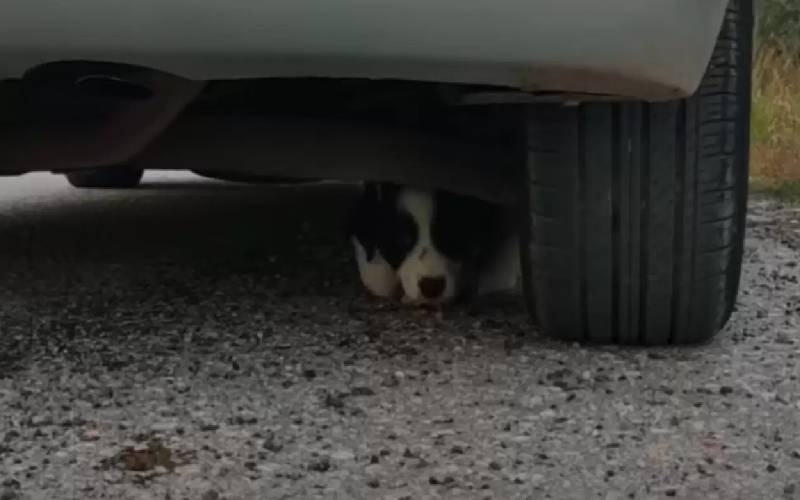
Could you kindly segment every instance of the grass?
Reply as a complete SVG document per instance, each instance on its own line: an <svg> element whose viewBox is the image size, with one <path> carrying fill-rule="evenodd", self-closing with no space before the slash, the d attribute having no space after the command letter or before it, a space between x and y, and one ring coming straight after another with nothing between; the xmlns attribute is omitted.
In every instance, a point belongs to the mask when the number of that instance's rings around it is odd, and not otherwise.
<svg viewBox="0 0 800 500"><path fill-rule="evenodd" d="M781 200L796 204L800 204L800 181L796 180L776 181L765 182L759 179L752 179L750 187L751 192L757 194L765 194Z"/></svg>
<svg viewBox="0 0 800 500"><path fill-rule="evenodd" d="M751 173L753 191L770 193L787 200L800 202L800 57L792 51L781 50L775 46L762 46L757 50L754 62L751 137L752 142Z"/></svg>

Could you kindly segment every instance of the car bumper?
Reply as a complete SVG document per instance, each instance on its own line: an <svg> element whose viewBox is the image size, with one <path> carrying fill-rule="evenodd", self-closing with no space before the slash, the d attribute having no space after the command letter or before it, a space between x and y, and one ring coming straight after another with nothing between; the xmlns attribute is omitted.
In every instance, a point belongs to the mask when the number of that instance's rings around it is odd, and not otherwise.
<svg viewBox="0 0 800 500"><path fill-rule="evenodd" d="M395 79L507 86L530 91L554 91L613 95L650 99L666 99L694 93L707 65L724 13L727 0L460 0L367 1L363 0L238 0L234 2L155 0L119 3L106 0L85 0L79 4L57 0L6 0L0 20L0 78L18 77L31 68L50 61L89 60L136 64L199 80L274 77L317 77Z"/></svg>

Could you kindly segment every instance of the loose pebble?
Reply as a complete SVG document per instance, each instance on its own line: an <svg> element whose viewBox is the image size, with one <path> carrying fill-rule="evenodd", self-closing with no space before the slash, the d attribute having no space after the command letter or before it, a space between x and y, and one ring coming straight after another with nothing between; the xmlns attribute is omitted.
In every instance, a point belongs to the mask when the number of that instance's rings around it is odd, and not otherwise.
<svg viewBox="0 0 800 500"><path fill-rule="evenodd" d="M540 336L516 298L451 306L434 314L367 297L356 280L349 243L337 232L354 192L347 186L284 188L184 181L161 190L83 192L59 187L45 198L10 198L0 192L0 500L48 498L188 498L206 500L246 498L648 498L795 498L800 464L800 383L797 372L800 320L799 209L756 198L751 202L741 293L729 327L707 344L688 348L633 349L557 342Z"/></svg>

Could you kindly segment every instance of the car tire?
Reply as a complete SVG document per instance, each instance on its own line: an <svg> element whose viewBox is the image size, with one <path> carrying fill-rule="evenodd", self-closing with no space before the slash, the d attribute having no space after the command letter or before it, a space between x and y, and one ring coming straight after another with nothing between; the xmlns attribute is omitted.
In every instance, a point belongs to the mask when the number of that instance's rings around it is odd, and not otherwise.
<svg viewBox="0 0 800 500"><path fill-rule="evenodd" d="M529 105L524 112L527 195L522 251L523 284L529 309L546 334L567 341L651 345L698 343L709 339L726 324L734 308L742 265L748 181L750 100L753 20L752 0L731 0L709 67L696 94L684 100L650 104L641 102L591 103L574 106Z"/></svg>
<svg viewBox="0 0 800 500"><path fill-rule="evenodd" d="M143 169L139 169L132 167L107 167L88 170L84 170L72 172L65 174L68 181L73 187L82 188L127 189L134 188L139 185L144 173Z"/></svg>

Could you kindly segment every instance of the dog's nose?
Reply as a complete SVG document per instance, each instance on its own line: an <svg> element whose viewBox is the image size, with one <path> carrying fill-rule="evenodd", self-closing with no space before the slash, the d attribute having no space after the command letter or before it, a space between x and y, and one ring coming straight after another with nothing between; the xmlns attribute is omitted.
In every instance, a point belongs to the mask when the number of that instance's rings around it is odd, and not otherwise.
<svg viewBox="0 0 800 500"><path fill-rule="evenodd" d="M441 296L446 287L446 281L445 277L423 277L418 284L421 294L427 299L435 299Z"/></svg>

